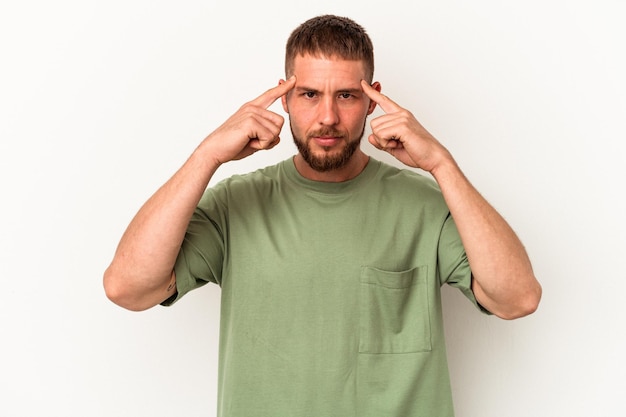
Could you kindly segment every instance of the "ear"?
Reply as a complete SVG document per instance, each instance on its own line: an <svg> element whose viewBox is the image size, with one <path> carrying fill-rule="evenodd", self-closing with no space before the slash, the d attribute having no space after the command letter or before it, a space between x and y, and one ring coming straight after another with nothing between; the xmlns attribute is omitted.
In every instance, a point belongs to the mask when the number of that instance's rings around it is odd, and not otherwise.
<svg viewBox="0 0 626 417"><path fill-rule="evenodd" d="M371 100L370 99L370 103L368 109L367 115L370 115L375 109L377 104L375 101ZM378 82L373 82L375 83L371 84L372 88L374 88L376 91L381 92L381 84Z"/></svg>
<svg viewBox="0 0 626 417"><path fill-rule="evenodd" d="M284 111L288 114L289 112L287 104L287 97L290 93L289 91L288 93L282 96L281 99L281 103ZM280 79L279 81L279 85L280 85L286 82L284 79Z"/></svg>

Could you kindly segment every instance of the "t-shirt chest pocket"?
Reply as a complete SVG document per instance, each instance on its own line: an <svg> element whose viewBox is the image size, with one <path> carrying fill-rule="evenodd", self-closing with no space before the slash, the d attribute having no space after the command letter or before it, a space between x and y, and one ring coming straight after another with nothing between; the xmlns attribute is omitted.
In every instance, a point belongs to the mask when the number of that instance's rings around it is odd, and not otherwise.
<svg viewBox="0 0 626 417"><path fill-rule="evenodd" d="M430 314L428 301L427 266L422 266L400 272L391 272L369 267L362 267L360 283L359 353L371 354L424 352L432 350L431 339Z"/></svg>

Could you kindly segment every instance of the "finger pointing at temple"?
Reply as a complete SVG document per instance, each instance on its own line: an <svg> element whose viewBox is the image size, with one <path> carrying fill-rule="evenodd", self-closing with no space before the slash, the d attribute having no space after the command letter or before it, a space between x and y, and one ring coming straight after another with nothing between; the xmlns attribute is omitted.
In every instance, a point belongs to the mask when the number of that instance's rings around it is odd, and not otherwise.
<svg viewBox="0 0 626 417"><path fill-rule="evenodd" d="M361 79L361 85L364 92L369 98L378 104L385 113L389 113L401 110L403 108L388 97L378 91L365 81Z"/></svg>
<svg viewBox="0 0 626 417"><path fill-rule="evenodd" d="M294 88L296 81L296 77L292 75L292 77L276 86L268 90L250 103L267 109L270 106L278 99L289 92L290 90Z"/></svg>
<svg viewBox="0 0 626 417"><path fill-rule="evenodd" d="M370 123L373 132L369 137L369 142L378 149L387 151L406 165L423 169L430 172L437 163L438 155L447 152L435 138L420 124L411 112L402 107L385 95L381 93L364 81L361 81L363 92L373 101L379 105L385 114L373 119Z"/></svg>

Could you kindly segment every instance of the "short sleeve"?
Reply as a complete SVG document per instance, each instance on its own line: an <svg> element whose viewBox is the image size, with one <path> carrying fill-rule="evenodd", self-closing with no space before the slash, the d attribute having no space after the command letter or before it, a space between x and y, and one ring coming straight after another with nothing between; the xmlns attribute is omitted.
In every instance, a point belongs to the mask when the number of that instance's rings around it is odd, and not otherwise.
<svg viewBox="0 0 626 417"><path fill-rule="evenodd" d="M225 212L215 198L212 192L208 191L203 197L191 218L180 250L176 260L175 267L177 293L162 304L166 306L172 305L187 293L208 283L220 284L225 254L225 241L224 232L227 222Z"/></svg>
<svg viewBox="0 0 626 417"><path fill-rule="evenodd" d="M490 314L487 310L478 303L472 290L472 274L467 256L464 248L456 225L451 215L448 215L443 225L441 232L438 249L438 263L439 277L441 285L446 284L459 289L479 310L486 314Z"/></svg>

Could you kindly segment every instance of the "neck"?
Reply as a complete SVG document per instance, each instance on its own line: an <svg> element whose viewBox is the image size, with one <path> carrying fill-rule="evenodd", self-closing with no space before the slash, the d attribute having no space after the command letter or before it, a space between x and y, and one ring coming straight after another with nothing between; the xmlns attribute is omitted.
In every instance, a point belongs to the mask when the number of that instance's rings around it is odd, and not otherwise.
<svg viewBox="0 0 626 417"><path fill-rule="evenodd" d="M336 169L322 172L315 170L305 161L299 152L294 158L294 162L296 169L303 177L313 181L328 182L343 182L354 178L360 174L365 168L370 158L360 149L357 149L348 162L343 167Z"/></svg>

